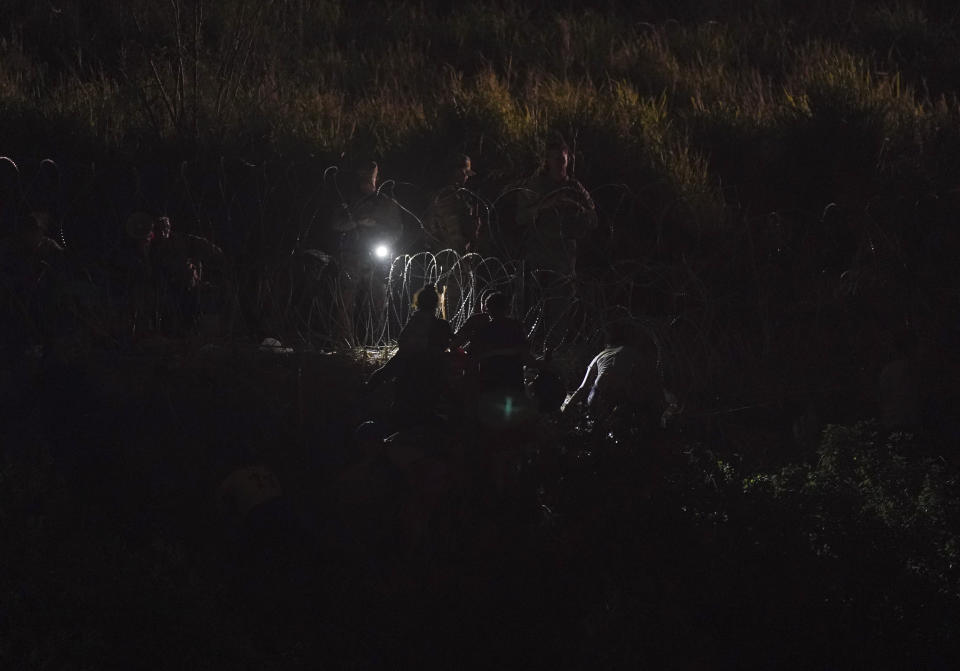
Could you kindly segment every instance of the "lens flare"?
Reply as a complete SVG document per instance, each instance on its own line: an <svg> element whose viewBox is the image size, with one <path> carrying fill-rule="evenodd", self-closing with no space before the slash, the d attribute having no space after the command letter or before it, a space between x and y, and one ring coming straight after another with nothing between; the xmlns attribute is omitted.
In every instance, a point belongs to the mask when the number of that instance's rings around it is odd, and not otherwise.
<svg viewBox="0 0 960 671"><path fill-rule="evenodd" d="M378 245L373 250L376 257L380 259L384 259L388 257L390 253L389 248L385 245Z"/></svg>

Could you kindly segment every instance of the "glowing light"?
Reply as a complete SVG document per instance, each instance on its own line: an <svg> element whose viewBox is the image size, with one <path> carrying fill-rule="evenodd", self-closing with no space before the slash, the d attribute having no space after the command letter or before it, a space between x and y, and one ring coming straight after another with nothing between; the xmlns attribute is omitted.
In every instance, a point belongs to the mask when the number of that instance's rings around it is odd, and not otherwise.
<svg viewBox="0 0 960 671"><path fill-rule="evenodd" d="M506 418L510 418L513 413L513 397L507 396L505 403L504 410Z"/></svg>
<svg viewBox="0 0 960 671"><path fill-rule="evenodd" d="M378 245L373 250L376 257L380 259L384 259L388 257L390 253L389 248L385 245Z"/></svg>

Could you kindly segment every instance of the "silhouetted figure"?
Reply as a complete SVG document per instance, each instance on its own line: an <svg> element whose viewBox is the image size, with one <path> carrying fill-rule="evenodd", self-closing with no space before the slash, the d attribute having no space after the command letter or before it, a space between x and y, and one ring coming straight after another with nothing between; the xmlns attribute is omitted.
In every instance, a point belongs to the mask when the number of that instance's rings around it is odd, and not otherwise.
<svg viewBox="0 0 960 671"><path fill-rule="evenodd" d="M423 220L423 225L427 238L427 248L434 253L447 249L451 249L462 255L469 252L475 252L481 235L481 219L476 201L463 190L468 180L477 173L473 171L470 157L459 153L451 160L446 176L445 184L433 195Z"/></svg>
<svg viewBox="0 0 960 671"><path fill-rule="evenodd" d="M570 149L562 138L556 137L548 143L542 170L527 185L528 192L526 196L520 223L523 230L525 257L530 269L565 276L574 273L578 240L597 227L597 217L594 203L588 191L568 172L570 163Z"/></svg>
<svg viewBox="0 0 960 671"><path fill-rule="evenodd" d="M204 263L210 263L221 259L224 252L216 245L202 237L174 232L169 217L162 216L156 219L150 253L160 296L160 316L164 331L179 335L193 331L197 325L200 313L199 293L203 280Z"/></svg>
<svg viewBox="0 0 960 671"><path fill-rule="evenodd" d="M493 292L483 300L483 313L472 315L454 337L453 346L466 345L469 351L469 366L465 378L468 407L475 407L480 424L497 430L518 426L535 415L534 404L526 396L524 385L524 366L533 361L522 323L509 317L509 298L503 293Z"/></svg>
<svg viewBox="0 0 960 671"><path fill-rule="evenodd" d="M11 348L11 354L23 352L30 345L44 338L44 319L41 292L50 276L60 265L64 255L64 249L47 235L47 219L44 213L31 213L20 218L17 229L13 234L0 240L0 299L2 306L0 318L4 325L2 330L4 349Z"/></svg>
<svg viewBox="0 0 960 671"><path fill-rule="evenodd" d="M496 389L508 390L522 393L524 384L524 365L531 360L528 344L522 323L509 317L509 299L504 293L494 292L486 297L483 303L483 312L470 317L456 334L453 341L453 346L467 345L470 356L480 388L485 391Z"/></svg>
<svg viewBox="0 0 960 671"><path fill-rule="evenodd" d="M55 240L48 235L48 218L45 213L35 212L20 218L17 229L13 234L0 240L0 271L7 280L23 286L33 285L40 280L47 269L56 266L62 258L64 250Z"/></svg>
<svg viewBox="0 0 960 671"><path fill-rule="evenodd" d="M330 226L340 237L338 249L340 270L338 278L340 290L341 309L340 336L351 344L358 338L363 342L372 342L378 334L385 316L386 278L390 264L401 251L396 247L401 243L402 221L400 209L391 199L378 193L379 165L369 161L354 172L343 196L344 200L333 217Z"/></svg>
<svg viewBox="0 0 960 671"><path fill-rule="evenodd" d="M535 337L536 341L548 347L561 343L565 340L573 314L572 302L576 294L576 285L574 281L578 240L598 226L594 202L582 184L569 174L570 150L562 138L556 137L548 144L542 171L528 183L519 214L518 222L523 240L524 258L533 289L542 303L539 322Z"/></svg>
<svg viewBox="0 0 960 671"><path fill-rule="evenodd" d="M397 379L394 408L398 424L406 425L428 422L433 418L449 386L448 366L444 353L452 341L453 333L448 322L435 316L440 301L434 285L427 285L415 294L413 305L417 310L398 336L398 350L387 364L373 374L368 382L368 389L373 389L389 379Z"/></svg>

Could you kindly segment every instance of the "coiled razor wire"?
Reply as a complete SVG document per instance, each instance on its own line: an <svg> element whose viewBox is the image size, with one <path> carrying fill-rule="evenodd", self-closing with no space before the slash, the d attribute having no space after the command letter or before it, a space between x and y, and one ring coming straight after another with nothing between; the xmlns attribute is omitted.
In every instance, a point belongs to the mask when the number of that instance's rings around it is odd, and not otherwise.
<svg viewBox="0 0 960 671"><path fill-rule="evenodd" d="M246 269L238 269L228 288L236 292L228 301L236 313L241 302L251 302L265 327L296 346L318 348L362 347L381 348L393 345L410 316L413 295L426 284L435 284L442 295L441 311L453 328L458 331L491 292L503 292L511 298L511 313L522 321L536 353L574 343L601 344L615 308L624 309L631 321L650 333L659 350L670 349L668 321L645 319L644 294L662 292L678 294L691 290L697 278L683 277L667 268L634 261L611 263L597 276L537 272L509 249L501 203L512 195L535 193L523 186L510 186L489 201L469 189L459 188L457 192L474 201L482 222L490 254L465 253L450 249L403 254L375 266L375 271L350 279L332 254L299 246L306 237L302 223L292 247L270 259L262 259ZM395 187L409 183L386 180L378 185L378 194L389 199L403 213L404 224L413 226L427 234L419 217L394 196ZM343 203L345 197L338 183L339 167L331 166L322 172L321 186ZM261 215L270 209L268 175L264 168L257 173ZM310 217L305 203L298 216L310 229L320 213L319 205ZM19 168L10 158L2 158L15 171L17 196L24 197ZM200 198L185 185L190 180L182 164L179 176L192 202ZM616 209L631 196L623 185L605 185L602 189L624 189ZM240 282L240 274L253 272L257 278L254 284ZM220 194L227 200L225 176L219 175ZM51 162L42 165L56 170L59 189L61 177L59 167ZM240 286L246 286L247 297L240 297ZM295 173L280 173L288 181ZM60 242L65 243L61 220ZM307 201L316 202L316 191Z"/></svg>
<svg viewBox="0 0 960 671"><path fill-rule="evenodd" d="M451 248L436 252L423 251L397 256L378 270L363 277L358 295L345 285L344 269L332 270L327 291L319 290L307 308L297 331L305 341L316 339L338 346L381 348L393 345L411 313L414 294L426 284L434 284L441 296L440 312L456 332L479 309L485 297L493 292L505 292L511 299L511 313L520 318L536 353L578 342L600 344L613 308L625 309L634 323L648 332L660 351L665 338L653 333L660 325L645 321L636 294L664 287L666 272L640 262L611 263L601 279L557 273L535 272L521 259L508 258L498 215L498 204L509 195L533 192L525 187L512 186L501 192L492 202L461 186L457 191L476 201L488 236L489 247L501 255L462 254ZM420 218L393 196L394 180L379 183L378 194L389 199L429 238ZM339 202L344 196L337 180L339 169L333 165L323 172L324 186L333 189Z"/></svg>

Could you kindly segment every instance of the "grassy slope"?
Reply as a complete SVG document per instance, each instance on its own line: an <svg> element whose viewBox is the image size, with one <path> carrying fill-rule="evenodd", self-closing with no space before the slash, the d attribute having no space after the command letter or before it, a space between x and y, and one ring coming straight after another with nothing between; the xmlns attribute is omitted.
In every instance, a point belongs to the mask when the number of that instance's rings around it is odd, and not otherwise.
<svg viewBox="0 0 960 671"><path fill-rule="evenodd" d="M96 9L14 2L0 8L0 151L18 160L29 200L56 208L76 241L86 239L77 222L115 227L133 208L170 211L193 229L216 236L253 267L271 266L313 217L322 170L342 153L377 157L388 175L428 189L438 158L453 150L471 153L489 197L530 173L548 131L559 130L576 143L578 177L596 192L611 224L651 269L663 311L679 315L666 362L691 411L772 402L762 416L728 415L663 448L671 456L683 444L689 460L663 462L603 438L545 434L506 503L489 502L482 492L444 502L458 508L433 522L447 543L412 549L396 540L368 566L326 536L288 571L261 581L256 561L234 558L211 513L216 448L232 438L266 443L296 501L317 524L334 524L317 496L337 471L316 446L344 440L312 407L352 412L336 382L359 379L354 364L339 358L298 377L291 363L189 360L93 362L87 370L54 371L31 424L9 424L3 469L6 546L17 550L2 587L18 616L6 623L0 656L35 666L83 666L99 659L135 666L145 656L169 667L260 663L277 667L333 659L374 666L378 655L455 663L459 651L471 648L504 665L518 649L557 661L582 658L622 666L669 655L678 667L799 660L799 666L891 666L923 654L935 665L957 639L947 625L956 609L956 479L903 444L886 445L863 428L836 430L811 459L783 470L786 417L809 401L845 419L863 415L889 330L908 317L925 344L928 369L951 370L942 337L950 297L922 270L917 238L942 215L925 197L946 203L960 171L955 90L958 38L952 11L934 5L764 2L737 11L716 3L645 4L554 13L503 2L494 10L462 5L443 15L430 3L378 5L305 1L206 3L198 32L192 3L98 3ZM33 176L45 157L55 157L65 181L55 200ZM275 629L275 595L298 614L302 629ZM100 436L98 451L73 454L74 430ZM87 402L64 422L56 411L77 394ZM295 391L303 378L315 386L302 403ZM511 636L493 625L510 612ZM949 373L933 393L953 393ZM142 436L135 454L125 450L131 435ZM835 242L852 229L853 247ZM111 424L111 407L128 410ZM424 643L423 629L443 634Z"/></svg>

